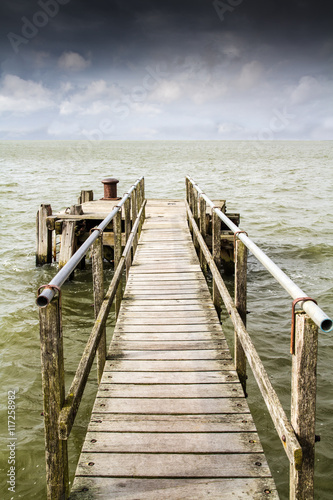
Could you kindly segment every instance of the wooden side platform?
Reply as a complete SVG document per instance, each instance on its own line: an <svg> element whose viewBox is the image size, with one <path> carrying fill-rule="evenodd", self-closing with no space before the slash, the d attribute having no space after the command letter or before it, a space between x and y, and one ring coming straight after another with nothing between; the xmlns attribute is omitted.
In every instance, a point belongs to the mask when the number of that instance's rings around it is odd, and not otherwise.
<svg viewBox="0 0 333 500"><path fill-rule="evenodd" d="M70 500L105 499L160 500L171 499L277 499L278 495L241 387L188 230L184 202L150 200L146 208L147 219L144 224L135 259L131 269L104 372L77 468Z"/></svg>

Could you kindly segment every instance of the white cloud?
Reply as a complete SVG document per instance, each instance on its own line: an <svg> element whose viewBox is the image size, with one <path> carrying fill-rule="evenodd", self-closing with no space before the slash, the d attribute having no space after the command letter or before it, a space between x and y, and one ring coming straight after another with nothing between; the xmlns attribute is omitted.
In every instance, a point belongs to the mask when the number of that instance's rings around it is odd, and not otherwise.
<svg viewBox="0 0 333 500"><path fill-rule="evenodd" d="M180 86L177 82L164 80L160 83L150 96L151 100L160 102L165 103L169 103L175 101L181 97L181 90Z"/></svg>
<svg viewBox="0 0 333 500"><path fill-rule="evenodd" d="M29 113L52 107L55 105L50 91L44 87L42 83L37 83L31 80L25 80L15 75L8 74L4 77L0 92L0 112L8 112Z"/></svg>
<svg viewBox="0 0 333 500"><path fill-rule="evenodd" d="M102 80L94 80L84 88L68 97L60 103L59 110L61 115L70 115L76 113L86 115L90 114L95 115L109 110L110 100L119 96L119 92L116 86L112 83L109 87L105 80L101 79Z"/></svg>
<svg viewBox="0 0 333 500"><path fill-rule="evenodd" d="M299 81L298 85L292 90L291 95L291 100L292 104L300 104L310 100L316 99L321 92L321 86L317 79L311 76L303 76Z"/></svg>
<svg viewBox="0 0 333 500"><path fill-rule="evenodd" d="M244 64L241 70L240 75L238 81L238 86L243 90L247 90L256 86L262 79L264 70L262 64L258 61L255 60L248 63Z"/></svg>
<svg viewBox="0 0 333 500"><path fill-rule="evenodd" d="M65 52L59 57L58 62L58 67L67 70L76 72L77 71L81 71L87 68L91 63L90 59L86 59L78 53L70 51L71 52Z"/></svg>

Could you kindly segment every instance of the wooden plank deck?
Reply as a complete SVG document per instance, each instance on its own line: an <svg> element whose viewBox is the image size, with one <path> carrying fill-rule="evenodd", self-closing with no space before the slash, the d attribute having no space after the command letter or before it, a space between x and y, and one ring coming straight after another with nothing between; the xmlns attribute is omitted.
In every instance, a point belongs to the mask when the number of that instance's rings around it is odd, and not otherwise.
<svg viewBox="0 0 333 500"><path fill-rule="evenodd" d="M175 200L165 201L152 201L147 204L146 219L126 288L104 372L77 468L70 500L105 499L161 500L168 499L277 499L278 495L229 351L192 243L186 220L184 202Z"/></svg>

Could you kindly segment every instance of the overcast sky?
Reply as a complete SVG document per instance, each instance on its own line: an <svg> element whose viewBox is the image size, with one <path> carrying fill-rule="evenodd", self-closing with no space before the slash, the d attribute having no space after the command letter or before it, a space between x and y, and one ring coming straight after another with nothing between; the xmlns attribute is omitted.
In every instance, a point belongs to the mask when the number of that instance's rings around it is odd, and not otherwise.
<svg viewBox="0 0 333 500"><path fill-rule="evenodd" d="M333 133L333 63L333 9L331 1L285 0L207 0L127 1L115 0L1 0L0 13L0 139L275 139L333 139Z"/></svg>

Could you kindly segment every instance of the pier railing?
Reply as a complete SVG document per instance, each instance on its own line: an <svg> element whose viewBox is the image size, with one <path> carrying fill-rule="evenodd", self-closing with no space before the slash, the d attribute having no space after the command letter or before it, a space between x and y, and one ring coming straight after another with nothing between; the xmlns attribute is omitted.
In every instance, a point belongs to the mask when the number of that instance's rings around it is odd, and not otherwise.
<svg viewBox="0 0 333 500"><path fill-rule="evenodd" d="M94 359L97 354L98 383L100 382L107 354L106 341L106 321L114 300L117 317L122 296L122 278L126 269L126 279L136 250L145 214L144 178L141 176L100 224L91 230L90 236L52 280L49 284L41 286L38 292L37 303L40 308L40 330L42 374L44 409L47 496L48 500L65 500L69 494L69 485L67 441L71 431ZM63 347L61 296L61 287L89 250L91 250L95 315L95 322L87 342L69 391L65 394L65 373ZM103 269L103 231L112 221L114 236L114 274L106 294L104 296ZM124 221L125 246L122 252L122 217Z"/></svg>
<svg viewBox="0 0 333 500"><path fill-rule="evenodd" d="M315 445L316 377L318 334L318 325L324 333L332 330L332 321L319 307L314 300L307 296L256 244L218 208L214 204L190 177L186 177L186 200L187 216L195 247L200 255L201 266L204 270L209 266L213 279L213 299L216 309L220 314L222 299L234 326L235 335L234 350L234 359L236 368L245 393L246 389L246 359L251 368L290 463L290 499L304 500L314 498L314 449ZM292 307L291 353L292 357L291 404L291 420L288 419L246 328L246 299L247 249L257 258L293 298ZM221 258L221 220L234 234L235 260L235 296L233 300L220 274ZM212 254L206 243L207 206L211 207L212 223ZM294 311L297 303L301 306L302 310Z"/></svg>

